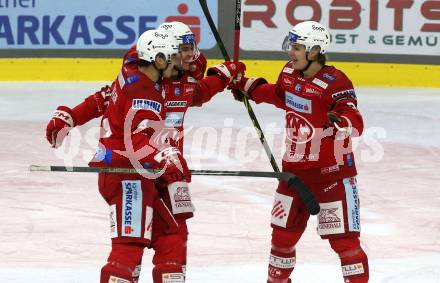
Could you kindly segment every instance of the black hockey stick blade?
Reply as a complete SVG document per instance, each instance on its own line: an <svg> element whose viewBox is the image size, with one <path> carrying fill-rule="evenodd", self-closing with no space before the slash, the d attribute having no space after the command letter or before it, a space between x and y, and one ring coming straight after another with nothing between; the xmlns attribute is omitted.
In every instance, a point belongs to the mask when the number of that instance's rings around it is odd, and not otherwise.
<svg viewBox="0 0 440 283"><path fill-rule="evenodd" d="M254 177L283 179L288 183L289 187L293 188L297 192L312 216L319 213L319 204L312 193L302 181L297 178L294 174L286 172L275 172L253 171L233 171L211 170L190 170L192 175L211 176L231 176ZM65 172L88 173L105 173L126 174L157 173L159 170L127 168L93 167L69 166L49 166L31 165L29 170L33 172Z"/></svg>
<svg viewBox="0 0 440 283"><path fill-rule="evenodd" d="M247 97L243 94L243 102L252 122L252 123L256 130L259 138L269 159L273 169L276 172L280 172L280 170L273 155L262 130L260 125L252 108ZM211 30L216 40L218 46L225 60L226 61L230 61L230 57L226 49L218 31L214 23L208 7L206 1L207 0L199 0L200 5L207 20ZM236 13L235 22L237 29L237 22L239 18ZM237 14L239 12L236 6ZM238 21L238 25L240 24Z"/></svg>

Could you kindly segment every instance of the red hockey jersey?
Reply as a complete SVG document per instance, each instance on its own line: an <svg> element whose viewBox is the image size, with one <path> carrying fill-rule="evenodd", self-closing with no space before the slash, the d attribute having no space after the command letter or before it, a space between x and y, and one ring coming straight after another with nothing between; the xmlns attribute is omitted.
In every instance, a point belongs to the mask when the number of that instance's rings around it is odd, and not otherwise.
<svg viewBox="0 0 440 283"><path fill-rule="evenodd" d="M340 137L333 126L328 123L327 112L332 111L350 123L353 129L352 136L359 136L363 130L363 120L357 108L357 99L352 83L343 72L332 66L324 66L313 78L305 79L300 72L294 69L290 62L285 65L275 84L263 84L257 87L251 94L253 100L257 103L267 102L286 111L286 151L283 158L283 170L292 172L299 176L312 182L330 180L356 175L356 170L353 153L351 147L351 138Z"/></svg>
<svg viewBox="0 0 440 283"><path fill-rule="evenodd" d="M164 127L159 124L163 122L165 110L164 107L164 100L160 84L152 81L144 74L139 70L136 64L125 64L111 88L111 93L108 99L108 104L101 121L101 132L99 144L99 148L92 163L95 166L103 165L108 166L133 166L130 160L134 158L139 161L146 162L153 162L154 153L162 146L161 141L157 141L153 140L153 136Z"/></svg>

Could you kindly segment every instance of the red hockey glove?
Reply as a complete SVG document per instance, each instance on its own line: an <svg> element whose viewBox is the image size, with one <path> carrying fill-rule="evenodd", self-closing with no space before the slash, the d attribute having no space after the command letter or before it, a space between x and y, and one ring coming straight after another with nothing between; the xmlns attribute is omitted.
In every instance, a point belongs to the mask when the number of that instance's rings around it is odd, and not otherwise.
<svg viewBox="0 0 440 283"><path fill-rule="evenodd" d="M49 122L46 129L46 137L49 143L55 148L59 147L62 143L64 139L68 134L71 128L75 126L74 121L72 117L72 111L69 107L63 106L59 106L53 115L52 119Z"/></svg>
<svg viewBox="0 0 440 283"><path fill-rule="evenodd" d="M225 79L227 84L228 84L235 78L240 74L242 74L243 75L246 68L245 64L241 62L234 62L226 61L226 62L214 66L208 69L207 73L208 77L210 75L217 75Z"/></svg>
<svg viewBox="0 0 440 283"><path fill-rule="evenodd" d="M245 95L251 99L252 99L251 93L259 85L267 83L267 81L263 78L248 78L243 76L239 76L235 79L234 79L229 83L228 88L231 89L235 99L241 101L243 100L243 95L239 94L238 90L239 91L240 91Z"/></svg>
<svg viewBox="0 0 440 283"><path fill-rule="evenodd" d="M189 72L191 76L195 78L196 80L200 80L203 79L205 71L206 71L207 62L206 58L203 53L201 53L199 52L194 58L193 62L191 63Z"/></svg>
<svg viewBox="0 0 440 283"><path fill-rule="evenodd" d="M344 116L340 116L335 112L330 110L327 114L328 119L329 123L330 126L334 126L337 130L336 137L338 139L344 139L350 136L351 136L353 130L352 126L352 122L346 117Z"/></svg>
<svg viewBox="0 0 440 283"><path fill-rule="evenodd" d="M154 159L157 163L155 167L156 167L164 171L161 177L167 184L169 184L180 181L185 181L190 184L191 180L191 173L187 165L186 161L178 149L174 147L167 147L155 154Z"/></svg>
<svg viewBox="0 0 440 283"><path fill-rule="evenodd" d="M236 89L231 89L231 93L233 94L235 100L242 102L244 98L244 94L240 91Z"/></svg>

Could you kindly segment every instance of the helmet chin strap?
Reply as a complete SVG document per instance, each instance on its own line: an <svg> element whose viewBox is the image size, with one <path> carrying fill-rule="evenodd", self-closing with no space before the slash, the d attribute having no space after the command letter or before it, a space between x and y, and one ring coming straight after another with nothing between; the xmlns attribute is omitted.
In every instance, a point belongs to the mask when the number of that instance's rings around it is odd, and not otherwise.
<svg viewBox="0 0 440 283"><path fill-rule="evenodd" d="M304 72L307 71L313 62L313 61L308 59L309 53L310 52L306 52L306 59L308 63L307 64L305 68L300 71L302 76L304 76Z"/></svg>

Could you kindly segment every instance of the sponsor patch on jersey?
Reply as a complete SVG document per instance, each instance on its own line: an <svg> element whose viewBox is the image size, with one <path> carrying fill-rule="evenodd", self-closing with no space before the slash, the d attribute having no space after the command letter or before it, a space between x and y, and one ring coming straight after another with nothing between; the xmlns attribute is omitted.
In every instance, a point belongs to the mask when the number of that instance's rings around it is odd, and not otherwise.
<svg viewBox="0 0 440 283"><path fill-rule="evenodd" d="M321 174L328 174L332 173L337 172L340 170L338 165L336 165L338 164L326 167L321 168Z"/></svg>
<svg viewBox="0 0 440 283"><path fill-rule="evenodd" d="M304 113L308 113L308 114L312 113L312 104L311 100L299 97L289 92L286 92L285 98L285 102L286 106L298 112Z"/></svg>
<svg viewBox="0 0 440 283"><path fill-rule="evenodd" d="M118 237L118 232L117 219L117 215L116 204L114 204L109 207L109 212L110 230L110 234L111 238L115 238Z"/></svg>
<svg viewBox="0 0 440 283"><path fill-rule="evenodd" d="M185 278L183 274L184 273L163 273L162 276L162 283L179 283L184 282Z"/></svg>
<svg viewBox="0 0 440 283"><path fill-rule="evenodd" d="M145 217L145 221L144 238L150 240L151 240L152 234L153 216L153 208L149 206L146 206L145 209L146 212Z"/></svg>
<svg viewBox="0 0 440 283"><path fill-rule="evenodd" d="M360 232L361 227L360 224L360 216L359 199L356 181L357 178L351 177L343 179L343 185L344 183L347 205L347 210L349 231Z"/></svg>
<svg viewBox="0 0 440 283"><path fill-rule="evenodd" d="M318 216L318 234L321 235L340 234L344 233L344 222L342 201L334 201L336 202L320 203L321 209Z"/></svg>
<svg viewBox="0 0 440 283"><path fill-rule="evenodd" d="M329 186L328 186L325 188L323 190L324 193L331 191L333 188L337 187L338 183L339 182L334 182L334 183Z"/></svg>
<svg viewBox="0 0 440 283"><path fill-rule="evenodd" d="M192 203L188 183L184 182L174 182L168 186L168 190L171 202L171 206L173 215L184 213L190 213L195 211L193 204Z"/></svg>
<svg viewBox="0 0 440 283"><path fill-rule="evenodd" d="M319 95L323 92L318 89L313 87L314 86L306 85L305 89L304 90L305 93L308 94L315 95Z"/></svg>
<svg viewBox="0 0 440 283"><path fill-rule="evenodd" d="M121 235L128 237L141 237L141 231L142 209L142 199L141 180L123 180L122 183L123 194L122 203L122 218Z"/></svg>
<svg viewBox="0 0 440 283"><path fill-rule="evenodd" d="M170 108L179 107L186 107L187 103L186 101L170 101L166 102L166 107Z"/></svg>
<svg viewBox="0 0 440 283"><path fill-rule="evenodd" d="M287 269L289 268L293 268L295 267L296 259L295 257L291 257L287 258L281 257L271 254L270 257L270 265L277 268Z"/></svg>
<svg viewBox="0 0 440 283"><path fill-rule="evenodd" d="M126 80L126 84L129 85L130 85L138 81L139 81L140 77L137 75L131 75L133 76L129 76Z"/></svg>
<svg viewBox="0 0 440 283"><path fill-rule="evenodd" d="M167 112L166 115L165 122L165 126L170 127L181 127L183 124L184 112Z"/></svg>
<svg viewBox="0 0 440 283"><path fill-rule="evenodd" d="M116 103L118 97L116 87L114 87L111 92L111 98L114 104Z"/></svg>
<svg viewBox="0 0 440 283"><path fill-rule="evenodd" d="M137 265L134 269L132 273L132 277L139 277L141 272L141 265Z"/></svg>
<svg viewBox="0 0 440 283"><path fill-rule="evenodd" d="M337 78L332 75L328 73L324 73L323 76L324 78L330 81L333 81Z"/></svg>
<svg viewBox="0 0 440 283"><path fill-rule="evenodd" d="M187 77L187 82L192 83L197 83L197 80L194 78L190 76Z"/></svg>
<svg viewBox="0 0 440 283"><path fill-rule="evenodd" d="M348 167L352 167L353 165L353 158L351 153L350 153L346 155L346 163Z"/></svg>
<svg viewBox="0 0 440 283"><path fill-rule="evenodd" d="M281 72L291 74L294 72L294 69L289 67L284 67L283 71Z"/></svg>
<svg viewBox="0 0 440 283"><path fill-rule="evenodd" d="M328 85L328 84L317 78L314 78L312 82L324 89L327 89Z"/></svg>
<svg viewBox="0 0 440 283"><path fill-rule="evenodd" d="M118 277L112 275L112 277L111 275L108 282L115 283L130 283L130 281L122 278Z"/></svg>
<svg viewBox="0 0 440 283"><path fill-rule="evenodd" d="M139 110L150 110L158 114L162 111L161 110L162 104L156 101L144 99L133 99L132 104L132 109Z"/></svg>
<svg viewBox="0 0 440 283"><path fill-rule="evenodd" d="M286 228L287 225L287 221L291 207L293 203L293 198L294 197L285 195L275 192L274 199L274 201L272 211L271 223L277 226L278 226Z"/></svg>
<svg viewBox="0 0 440 283"><path fill-rule="evenodd" d="M295 82L296 81L292 78L286 75L283 75L283 80L282 80L285 85L288 86L293 86Z"/></svg>
<svg viewBox="0 0 440 283"><path fill-rule="evenodd" d="M344 277L349 276L361 274L365 273L364 267L361 261L359 263L348 265L343 265L342 268L343 275Z"/></svg>
<svg viewBox="0 0 440 283"><path fill-rule="evenodd" d="M331 95L333 99L334 100L336 101L344 99L344 98L347 99L351 98L356 100L357 98L356 94L354 89L349 89L347 90L341 91L334 93Z"/></svg>
<svg viewBox="0 0 440 283"><path fill-rule="evenodd" d="M191 85L185 84L184 87L184 96L188 95L192 95L193 94L195 89L195 85Z"/></svg>
<svg viewBox="0 0 440 283"><path fill-rule="evenodd" d="M117 77L120 88L121 90L125 85L125 79L121 71L118 75L118 77Z"/></svg>

